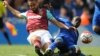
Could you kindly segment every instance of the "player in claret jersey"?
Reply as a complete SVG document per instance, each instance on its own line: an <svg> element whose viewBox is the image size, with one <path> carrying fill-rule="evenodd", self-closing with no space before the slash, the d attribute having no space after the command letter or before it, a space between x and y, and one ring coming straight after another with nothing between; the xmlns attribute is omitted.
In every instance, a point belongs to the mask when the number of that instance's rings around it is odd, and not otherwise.
<svg viewBox="0 0 100 56"><path fill-rule="evenodd" d="M19 18L23 18L27 20L27 24L26 27L29 33L29 35L27 39L31 45L32 44L35 48L35 52L40 56L44 56L43 55L40 51L40 49L43 51L45 51L48 47L50 44L51 43L50 38L52 38L48 30L48 20L49 20L58 26L62 28L66 28L67 30L67 28L64 24L59 22L56 20L55 19L52 15L49 10L47 10L44 8L39 8L40 2L39 1L41 0L27 0L28 4L30 9L23 13L21 13L10 6L7 1L4 1L4 3L5 7L9 9L15 16Z"/></svg>
<svg viewBox="0 0 100 56"><path fill-rule="evenodd" d="M95 32L100 35L100 0L95 0L95 10L93 20L92 24L93 22L93 27L92 27Z"/></svg>

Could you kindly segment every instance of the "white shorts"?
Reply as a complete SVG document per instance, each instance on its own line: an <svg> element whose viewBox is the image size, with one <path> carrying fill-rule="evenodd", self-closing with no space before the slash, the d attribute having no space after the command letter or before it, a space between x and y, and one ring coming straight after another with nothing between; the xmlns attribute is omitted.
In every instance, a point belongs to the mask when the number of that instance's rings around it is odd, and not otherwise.
<svg viewBox="0 0 100 56"><path fill-rule="evenodd" d="M30 44L32 44L30 39L35 37L31 37L33 36L36 35L34 36L39 36L41 40L41 44L42 46L46 43L51 42L50 38L52 38L52 37L48 30L37 30L35 31L30 33L27 39Z"/></svg>

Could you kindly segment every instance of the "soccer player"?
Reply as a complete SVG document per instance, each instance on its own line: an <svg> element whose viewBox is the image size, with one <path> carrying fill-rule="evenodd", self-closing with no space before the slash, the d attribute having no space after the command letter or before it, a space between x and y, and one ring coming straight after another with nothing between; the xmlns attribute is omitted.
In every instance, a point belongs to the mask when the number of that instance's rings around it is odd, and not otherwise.
<svg viewBox="0 0 100 56"><path fill-rule="evenodd" d="M48 47L50 44L51 43L50 38L52 38L48 30L48 20L52 22L58 26L62 28L68 29L67 28L64 24L57 21L52 15L49 10L47 10L44 8L39 8L40 4L40 0L27 0L29 6L29 10L25 11L27 12L21 13L10 6L7 1L4 1L5 7L9 9L16 17L26 19L27 21L27 26L26 24L27 30L29 33L29 35L27 39L31 45L32 44L35 48L35 52L40 56L44 56L43 55L40 50L45 51Z"/></svg>
<svg viewBox="0 0 100 56"><path fill-rule="evenodd" d="M3 33L9 45L11 45L11 42L7 33L5 29L4 30L5 26L5 25L3 21L4 21L3 18L4 17L6 16L6 10L4 6L3 7L3 2L4 1L0 0L0 29Z"/></svg>
<svg viewBox="0 0 100 56"><path fill-rule="evenodd" d="M60 52L64 53L68 53L69 56L76 56L80 55L80 50L78 46L77 45L78 36L79 36L78 32L76 28L76 27L80 26L78 25L75 27L74 26L72 23L73 21L73 23L76 22L78 22L74 25L78 24L80 24L80 22L79 21L81 20L79 20L77 21L76 19L72 20L72 22L71 21L66 15L68 10L67 11L68 8L64 6L62 6L60 12L60 17L58 19L59 21L65 24L68 28L67 30L66 30L62 28L60 28L60 31L54 42L52 43L46 51L45 54L45 56L52 56L53 54L54 49L57 47L60 51ZM65 56L66 56L66 55L65 54Z"/></svg>
<svg viewBox="0 0 100 56"><path fill-rule="evenodd" d="M92 26L93 30L93 31L100 35L100 0L95 0L95 10L93 18L93 23L92 21L93 27Z"/></svg>

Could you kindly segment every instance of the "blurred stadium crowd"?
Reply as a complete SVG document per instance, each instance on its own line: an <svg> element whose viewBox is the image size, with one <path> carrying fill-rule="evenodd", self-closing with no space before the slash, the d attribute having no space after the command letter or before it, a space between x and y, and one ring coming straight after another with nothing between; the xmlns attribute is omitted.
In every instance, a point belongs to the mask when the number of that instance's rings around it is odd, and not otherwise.
<svg viewBox="0 0 100 56"><path fill-rule="evenodd" d="M81 18L78 19L81 19L81 23L80 26L83 26L89 29L90 31L90 25L92 30L92 21L94 13L95 1L93 0L43 0L45 1L42 3L41 3L40 7L42 7L42 6L47 8L48 9L49 9L53 16L57 19L59 17L60 13L61 6L62 6L64 5L67 10L67 13L68 19L72 19L71 20L75 17L77 16ZM26 30L25 23L26 25L26 20L24 19L18 19L17 21L16 16L15 18L13 14L12 16L12 14L9 10L5 8L4 11L5 9L5 13L6 12L4 17L2 18L5 19L0 21L5 21L1 24L5 23L5 25L10 31L10 32L12 35L13 36L19 37L19 34L21 38L20 37L20 41L19 40L19 38L13 39L15 38L11 39L9 37L9 33L6 32L6 30L4 30L4 26L3 25L0 29L3 33L5 37L8 42L8 43L10 46L13 42L15 45L15 43L20 42L22 41L26 44L26 39L28 35L27 31ZM29 9L28 7L27 0L7 0L10 5L15 9L21 12L24 12ZM57 33L57 32L55 33L55 31L51 30L51 35L53 31L54 34L58 34ZM56 28L51 27L51 29L55 29L59 30ZM18 40L16 41L14 42L14 40ZM51 6L51 7L49 6L50 4ZM19 29L19 31L16 30ZM39 1L44 1L42 0ZM79 31L81 30L80 28ZM26 37L24 38L22 37ZM25 40L21 40L23 39Z"/></svg>
<svg viewBox="0 0 100 56"><path fill-rule="evenodd" d="M68 8L69 6L69 10L72 10L72 15L71 13L67 15L77 16L80 16L82 20L81 25L88 25L92 20L93 15L94 11L94 0L65 0L65 2L62 1L64 0L49 0L51 1L47 0L43 3L46 3L51 2L51 6L52 5L54 9L58 9L60 6L60 5L65 3ZM24 11L26 11L28 9L27 0L8 0L10 4L12 7L17 9L23 12ZM58 5L58 3L59 3L59 4ZM9 14L9 13L8 12L8 14ZM84 24L84 22L85 22L85 23Z"/></svg>
<svg viewBox="0 0 100 56"><path fill-rule="evenodd" d="M55 16L58 16L59 12L58 11L60 10L58 10L63 3L64 5L65 3L66 7L68 7L68 13L69 11L68 15L70 18L74 16L78 16L81 17L81 26L87 26L93 23L92 22L93 17L92 19L94 12L94 0L64 0L66 1L60 0L45 0L44 4L46 5L44 6L48 6L46 4L50 2L52 6L53 9L54 7L54 11L56 12ZM14 8L22 12L26 12L24 11L28 10L27 0L8 0L9 4ZM15 18L7 9L7 14L8 20L13 22L13 23L17 23L16 22L17 21L18 21L17 24L18 22L22 23L23 21L24 23L27 21L24 20L20 21L17 20ZM14 17L14 20L16 21L13 21L12 17L13 18ZM52 9L50 10L53 11Z"/></svg>

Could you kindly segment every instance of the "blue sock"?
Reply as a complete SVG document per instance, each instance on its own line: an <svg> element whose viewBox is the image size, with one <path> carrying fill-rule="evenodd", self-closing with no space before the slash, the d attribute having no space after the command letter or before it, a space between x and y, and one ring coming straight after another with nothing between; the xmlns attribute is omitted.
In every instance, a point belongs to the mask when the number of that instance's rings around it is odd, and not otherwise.
<svg viewBox="0 0 100 56"><path fill-rule="evenodd" d="M54 50L57 46L57 42L54 42L48 47L52 50Z"/></svg>

